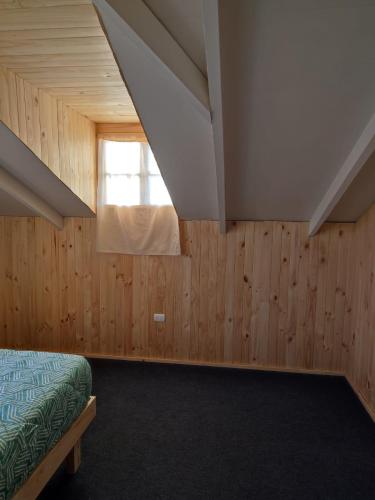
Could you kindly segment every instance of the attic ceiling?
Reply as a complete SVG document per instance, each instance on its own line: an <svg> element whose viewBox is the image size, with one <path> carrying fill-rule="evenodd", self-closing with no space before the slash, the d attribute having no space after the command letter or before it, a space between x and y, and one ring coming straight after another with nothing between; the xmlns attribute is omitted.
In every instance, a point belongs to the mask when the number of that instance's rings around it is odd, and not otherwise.
<svg viewBox="0 0 375 500"><path fill-rule="evenodd" d="M0 64L9 69L34 86L45 90L93 121L98 122L139 122L138 118L92 4L90 0L0 0Z"/></svg>
<svg viewBox="0 0 375 500"><path fill-rule="evenodd" d="M375 0L183 0L93 0L97 12L89 0L0 0L0 63L34 85L61 99L64 103L96 122L138 122L138 117L128 93L128 88L180 218L220 220L223 230L227 220L279 220L310 221L310 231L313 235L325 220L354 221L375 199L374 168L375 130Z"/></svg>
<svg viewBox="0 0 375 500"><path fill-rule="evenodd" d="M287 0L281 3L277 0L236 1L237 9L229 9L223 1L222 15L227 27L221 31L224 51L233 55L223 59L223 76L225 87L224 101L226 122L236 124L235 133L228 133L226 140L230 170L227 176L227 216L231 219L253 218L258 219L309 220L324 194L375 111L375 2L356 0L297 0Z"/></svg>
<svg viewBox="0 0 375 500"><path fill-rule="evenodd" d="M328 218L346 221L356 220L370 200L375 200L373 169L367 162L375 148L375 0L213 0L187 2L178 0L94 0L115 54L179 214L183 218L219 218L223 229L227 220L277 220L310 221L310 231L313 235ZM360 189L349 186L361 172L361 186L368 186L365 203ZM163 119L159 119L161 102L165 108ZM204 128L205 119L210 123L211 130ZM183 55L177 51L176 44L182 49ZM208 95L208 106L202 95ZM197 67L205 82L196 73ZM189 66L186 56L194 63Z"/></svg>
<svg viewBox="0 0 375 500"><path fill-rule="evenodd" d="M207 70L204 35L202 5L202 0L144 0L145 3L173 37L179 44L190 58L200 70L203 75L207 76Z"/></svg>

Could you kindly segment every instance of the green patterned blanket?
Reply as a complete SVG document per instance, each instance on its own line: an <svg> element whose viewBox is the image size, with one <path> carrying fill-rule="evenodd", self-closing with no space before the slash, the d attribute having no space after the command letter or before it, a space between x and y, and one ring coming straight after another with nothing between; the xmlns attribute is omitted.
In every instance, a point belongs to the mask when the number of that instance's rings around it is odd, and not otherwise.
<svg viewBox="0 0 375 500"><path fill-rule="evenodd" d="M91 393L91 371L88 362L80 356L40 352L5 350L0 350L0 499L9 499L24 482L47 453L62 436L85 407Z"/></svg>

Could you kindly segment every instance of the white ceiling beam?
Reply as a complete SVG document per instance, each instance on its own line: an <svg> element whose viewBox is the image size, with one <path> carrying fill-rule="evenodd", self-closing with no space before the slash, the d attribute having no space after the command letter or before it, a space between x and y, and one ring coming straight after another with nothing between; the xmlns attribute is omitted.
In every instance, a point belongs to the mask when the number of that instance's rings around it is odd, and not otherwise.
<svg viewBox="0 0 375 500"><path fill-rule="evenodd" d="M138 1L94 0L103 27L145 132L178 215L183 219L219 219L218 211L213 131L209 106L207 80L145 5ZM181 77L184 71L186 78ZM193 88L194 81L197 85Z"/></svg>
<svg viewBox="0 0 375 500"><path fill-rule="evenodd" d="M53 208L41 198L2 168L0 168L0 189L8 194L13 198L32 211L36 215L43 217L49 221L59 229L62 229L64 225L63 217Z"/></svg>
<svg viewBox="0 0 375 500"><path fill-rule="evenodd" d="M0 121L0 167L23 186L29 190L38 200L42 200L46 206L51 208L54 212L48 211L57 223L57 227L61 225L60 219L54 215L57 213L60 217L73 217L71 216L91 217L95 215L93 211L40 160L5 124Z"/></svg>
<svg viewBox="0 0 375 500"><path fill-rule="evenodd" d="M361 170L364 165L375 149L375 113L364 129L350 153L334 179L328 188L326 192L311 218L309 229L309 235L313 237L319 230L352 182Z"/></svg>
<svg viewBox="0 0 375 500"><path fill-rule="evenodd" d="M126 22L120 26L134 45L146 51L149 57L157 60L173 78L179 82L190 96L195 105L208 120L210 119L208 88L207 81L200 71L171 35L142 0L93 0L93 4L101 14L103 8L109 6Z"/></svg>
<svg viewBox="0 0 375 500"><path fill-rule="evenodd" d="M221 63L220 29L219 6L219 0L203 0L203 15L205 35L205 42L208 76L209 94L212 113L212 122L214 143L217 185L217 191L220 232L225 233L227 229L226 210L225 171L224 135L223 118L222 68Z"/></svg>

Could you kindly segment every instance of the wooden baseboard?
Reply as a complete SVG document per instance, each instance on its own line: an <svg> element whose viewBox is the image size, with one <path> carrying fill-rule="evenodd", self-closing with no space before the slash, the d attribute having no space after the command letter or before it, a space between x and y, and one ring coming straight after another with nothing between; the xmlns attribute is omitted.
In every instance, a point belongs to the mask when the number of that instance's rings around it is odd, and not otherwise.
<svg viewBox="0 0 375 500"><path fill-rule="evenodd" d="M134 356L110 355L98 353L76 353L87 358L98 359L108 359L112 360L154 363L197 366L226 368L277 372L303 374L319 375L344 376L344 373L339 371L334 371L314 369L309 369L297 367L284 367L260 365L253 365L242 363L235 363L213 362L203 361L181 360L170 358L153 358Z"/></svg>
<svg viewBox="0 0 375 500"><path fill-rule="evenodd" d="M359 390L351 379L347 376L346 377L347 381L358 398L367 412L375 423L375 410L362 394L360 390Z"/></svg>
<svg viewBox="0 0 375 500"><path fill-rule="evenodd" d="M110 354L86 352L72 351L53 351L49 349L37 349L29 347L23 348L31 351L58 352L66 354L79 355L87 358L139 362L179 365L225 368L249 370L262 371L316 375L341 376L345 376L345 372L337 370L326 370L315 368L292 367L268 365L253 364L233 362L216 362L200 360L193 360L169 358L162 358L142 356L116 355ZM13 347L2 347L8 349L13 349Z"/></svg>
<svg viewBox="0 0 375 500"><path fill-rule="evenodd" d="M209 362L202 361L182 360L159 358L152 358L132 356L109 355L96 353L80 353L87 358L100 359L107 359L123 361L148 362L155 363L212 367L239 369L262 371L266 371L286 373L317 375L340 376L346 378L351 387L374 422L375 422L375 411L351 381L345 372L339 371L332 371L316 369L310 369L295 367L284 367L257 365L253 365L237 363Z"/></svg>

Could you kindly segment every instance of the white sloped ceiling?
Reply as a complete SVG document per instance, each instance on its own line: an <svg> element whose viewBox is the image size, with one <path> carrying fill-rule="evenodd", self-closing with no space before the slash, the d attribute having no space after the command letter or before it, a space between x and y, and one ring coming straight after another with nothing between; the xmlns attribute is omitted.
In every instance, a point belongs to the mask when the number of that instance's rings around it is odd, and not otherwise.
<svg viewBox="0 0 375 500"><path fill-rule="evenodd" d="M359 143L375 111L375 0L202 0L200 16L197 2L145 0L94 0L112 46L180 217L218 219L222 207L225 219L319 220L315 227L331 216L334 220L355 220L374 197L375 187L367 189L364 203L358 185L338 186L335 197L329 200L330 187L344 167L354 174L346 179L361 175L361 185L373 184L373 168L367 162L350 165L352 149ZM204 88L207 73L211 97L209 104L215 130L205 112ZM149 20L151 14L171 38L157 38L158 27ZM365 154L358 156L367 160L374 146L372 138L368 138ZM224 194L220 194L220 175L223 179ZM182 51L175 50L173 39ZM194 71L195 66L203 80ZM318 208L323 216L317 216Z"/></svg>

